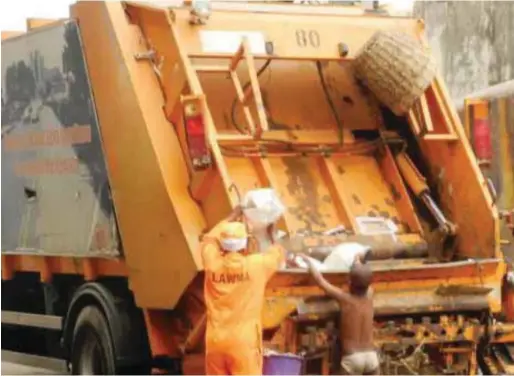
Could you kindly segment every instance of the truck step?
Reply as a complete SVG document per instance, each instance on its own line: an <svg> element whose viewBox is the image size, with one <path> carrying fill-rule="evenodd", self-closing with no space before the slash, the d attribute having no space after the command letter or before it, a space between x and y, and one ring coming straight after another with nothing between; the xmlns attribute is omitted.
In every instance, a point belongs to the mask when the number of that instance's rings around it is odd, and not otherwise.
<svg viewBox="0 0 514 376"><path fill-rule="evenodd" d="M1 353L2 362L7 362L14 363L30 367L51 370L56 372L56 374L69 374L69 372L66 363L63 359L47 357L35 355L28 354L12 351L6 350L2 350Z"/></svg>
<svg viewBox="0 0 514 376"><path fill-rule="evenodd" d="M55 330L62 330L62 317L58 316L37 314L33 314L20 312L10 311L1 311L1 323L3 324L23 326L34 327Z"/></svg>

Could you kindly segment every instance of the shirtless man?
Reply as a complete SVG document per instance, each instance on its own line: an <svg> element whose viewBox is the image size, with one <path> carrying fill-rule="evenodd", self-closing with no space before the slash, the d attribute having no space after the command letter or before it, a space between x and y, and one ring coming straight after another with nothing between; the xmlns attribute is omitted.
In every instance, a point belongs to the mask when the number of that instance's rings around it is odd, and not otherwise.
<svg viewBox="0 0 514 376"><path fill-rule="evenodd" d="M350 292L348 293L332 285L325 279L309 257L302 255L302 259L309 265L310 272L317 283L327 294L339 302L341 315L340 322L340 331L342 346L342 358L341 365L343 374L354 375L379 375L379 360L373 342L373 323L374 313L372 297L369 288L372 278L372 272L369 266L365 264L365 258L361 255L357 255L350 270Z"/></svg>

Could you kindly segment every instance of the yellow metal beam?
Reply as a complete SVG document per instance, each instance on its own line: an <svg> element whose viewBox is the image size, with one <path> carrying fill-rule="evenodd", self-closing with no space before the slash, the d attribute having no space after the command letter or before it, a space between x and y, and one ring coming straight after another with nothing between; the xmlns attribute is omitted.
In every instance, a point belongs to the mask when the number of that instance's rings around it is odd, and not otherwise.
<svg viewBox="0 0 514 376"><path fill-rule="evenodd" d="M26 21L26 27L28 31L36 29L40 27L41 27L53 24L63 21L63 19L57 19L37 18L28 18Z"/></svg>
<svg viewBox="0 0 514 376"><path fill-rule="evenodd" d="M25 32L23 31L10 31L4 30L6 31L1 31L1 39L2 41L19 36L25 34Z"/></svg>

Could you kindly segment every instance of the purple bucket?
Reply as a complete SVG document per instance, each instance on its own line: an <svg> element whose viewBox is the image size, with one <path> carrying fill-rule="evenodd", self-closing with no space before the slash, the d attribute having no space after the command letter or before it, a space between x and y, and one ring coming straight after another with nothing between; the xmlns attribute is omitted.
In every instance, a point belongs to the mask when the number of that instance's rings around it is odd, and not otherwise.
<svg viewBox="0 0 514 376"><path fill-rule="evenodd" d="M263 375L301 375L303 362L303 358L292 354L268 354L264 356L263 369Z"/></svg>

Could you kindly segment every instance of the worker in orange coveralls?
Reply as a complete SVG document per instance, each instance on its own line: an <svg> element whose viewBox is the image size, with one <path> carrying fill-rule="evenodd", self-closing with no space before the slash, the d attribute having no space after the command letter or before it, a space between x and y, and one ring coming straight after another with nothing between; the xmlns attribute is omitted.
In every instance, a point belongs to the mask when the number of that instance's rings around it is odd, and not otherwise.
<svg viewBox="0 0 514 376"><path fill-rule="evenodd" d="M242 217L242 207L237 207L226 220L222 221L204 237L201 247L205 275L204 292L207 311L206 346L206 375L262 375L263 355L261 314L264 302L264 293L267 282L284 261L285 253L282 247L273 243L274 224L268 227L268 234L273 245L264 253L250 253L248 249L248 235L245 223L233 221Z"/></svg>

